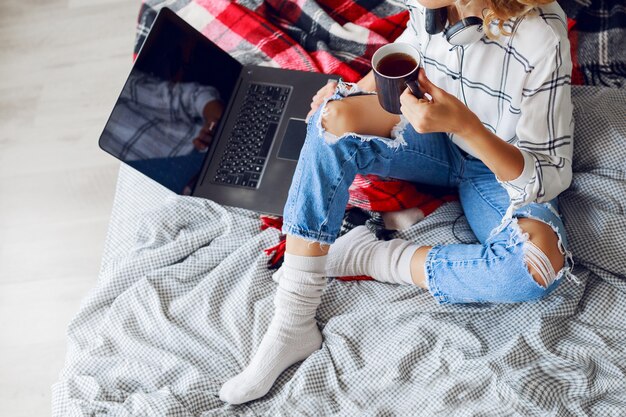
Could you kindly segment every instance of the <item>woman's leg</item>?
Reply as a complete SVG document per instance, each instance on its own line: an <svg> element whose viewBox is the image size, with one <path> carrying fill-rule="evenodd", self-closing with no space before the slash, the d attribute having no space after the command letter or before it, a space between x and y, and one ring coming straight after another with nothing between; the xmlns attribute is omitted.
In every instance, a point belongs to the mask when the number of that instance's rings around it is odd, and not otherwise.
<svg viewBox="0 0 626 417"><path fill-rule="evenodd" d="M328 110L325 103L309 120L306 140L300 155L284 211L283 231L288 235L283 271L274 302L276 309L269 327L254 356L244 371L225 383L220 392L220 399L236 405L260 397L267 393L280 373L290 365L305 358L320 347L322 339L315 320L315 312L326 282L325 266L328 248L338 235L348 199L348 189L357 173L369 173L387 176L391 173L405 179L447 186L450 181L450 162L446 148L449 139L443 134L421 135L420 139L408 142L400 135L394 139L356 133L352 128L348 134L333 126L330 133L323 124L322 113L327 121L347 123L342 127L350 127L343 113L335 112L348 107L331 105ZM369 104L360 108L359 117L363 117L367 108L372 109L371 97L359 96L347 100ZM341 82L332 100L342 100L349 88ZM385 130L390 130L398 122L380 113L379 121L387 126ZM370 111L364 117L372 122L375 112Z"/></svg>
<svg viewBox="0 0 626 417"><path fill-rule="evenodd" d="M497 182L493 173L480 161L455 149L460 169L454 174L458 183L461 203L469 223L479 240L480 244L437 245L432 252L429 246L418 247L400 239L384 242L379 241L363 227L356 228L340 238L331 249L328 270L330 275L369 275L382 282L406 283L408 274L414 284L430 290L440 302L511 302L524 301L543 297L555 288L563 274L571 274L571 266L565 266L566 259L572 255L564 249L567 245L564 228L556 207L556 200L543 204L533 203L515 211L514 219L502 220L510 201L508 195ZM408 250L413 250L409 268L405 267Z"/></svg>
<svg viewBox="0 0 626 417"><path fill-rule="evenodd" d="M418 266L424 269L429 290L440 303L493 302L520 302L539 299L553 291L558 286L562 275L571 274L571 254L567 250L565 230L556 205L556 199L548 203L532 203L514 211L512 219L503 218L510 202L508 195L495 178L494 174L479 160L470 156L463 156L464 168L459 183L460 201L468 221L480 243L468 244L436 245L427 255L423 264Z"/></svg>
<svg viewBox="0 0 626 417"><path fill-rule="evenodd" d="M321 107L311 118L308 125L307 139L303 147L292 181L284 212L283 231L287 234L308 241L331 244L339 232L349 195L348 190L356 174L370 174L447 187L451 187L453 183L453 172L458 170L458 163L450 150L450 141L444 133L419 134L405 121L397 125L388 124L387 129L393 127L391 135L394 139L360 133L347 122L334 122L328 117L328 124L320 115L325 112L332 113L339 119L346 119L344 108L334 105L353 100L371 100L369 96L347 97L340 102L330 102L328 107ZM327 125L337 134L346 128L350 129L339 136L326 129ZM337 128L340 123L343 129Z"/></svg>
<svg viewBox="0 0 626 417"><path fill-rule="evenodd" d="M361 95L328 102L322 118L322 127L334 135L338 137L347 132L352 132L390 138L392 129L400 122L400 116L384 111L380 106L376 95ZM302 256L322 256L328 254L329 246L325 245L315 244L297 236L288 234L286 244L287 252Z"/></svg>
<svg viewBox="0 0 626 417"><path fill-rule="evenodd" d="M383 111L376 95L360 95L347 97L342 100L336 100L328 102L322 118L322 127L332 134L338 137L348 132L378 136L386 138L391 136L391 131L400 121L400 116ZM329 246L325 245L315 244L297 236L288 234L286 244L287 252L302 256L322 256L328 254Z"/></svg>

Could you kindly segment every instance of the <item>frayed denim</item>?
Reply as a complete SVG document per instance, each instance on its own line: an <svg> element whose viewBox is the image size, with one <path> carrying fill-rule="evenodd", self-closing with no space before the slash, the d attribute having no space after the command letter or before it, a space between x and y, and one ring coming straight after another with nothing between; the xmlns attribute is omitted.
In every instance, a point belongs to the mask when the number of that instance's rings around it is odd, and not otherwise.
<svg viewBox="0 0 626 417"><path fill-rule="evenodd" d="M528 204L511 211L512 216L505 216L511 199L484 162L465 153L443 133L419 134L402 116L399 124L394 127L389 138L347 132L339 137L325 130L321 124L327 102L362 93L355 84L340 82L333 96L326 100L308 122L306 140L300 155L284 210L283 232L310 241L332 244L338 235L349 196L348 189L357 174L369 174L458 189L461 204L469 224L480 244L437 244L428 252L425 263L425 274L430 292L439 303L499 302L504 303L528 301L542 298L556 289L564 275L577 282L572 270L574 265L572 255L567 249L567 238L556 198L547 202ZM546 287L537 283L530 273L526 263L528 254L528 234L523 232L516 220L521 217L532 218L548 224L557 235L559 249L565 257L564 267L549 279Z"/></svg>

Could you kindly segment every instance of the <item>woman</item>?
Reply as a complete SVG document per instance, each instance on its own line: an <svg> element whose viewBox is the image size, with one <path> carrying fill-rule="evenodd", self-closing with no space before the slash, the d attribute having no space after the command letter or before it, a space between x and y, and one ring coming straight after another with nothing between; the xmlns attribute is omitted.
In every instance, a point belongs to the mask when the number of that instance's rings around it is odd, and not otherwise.
<svg viewBox="0 0 626 417"><path fill-rule="evenodd" d="M407 89L401 97L401 117L382 110L375 95L357 93L375 90L372 72L356 84L326 85L313 99L307 134L285 207L283 232L287 234L285 261L279 275L274 317L248 368L225 383L220 392L221 399L235 405L264 396L284 369L320 348L323 339L314 319L327 276L368 275L382 282L415 285L428 290L439 303L496 302L519 302L540 299L554 290L573 266L556 197L570 185L572 174L573 123L570 90L571 61L564 13L557 3L544 0L416 0L408 0L411 14L407 29L395 42L408 42L420 50L423 60L418 82L429 99L416 99ZM348 189L357 172L449 187L458 187L461 205L468 221L480 243L421 246L398 239L380 243L365 227L358 227L336 241L348 197ZM454 46L445 35L430 35L424 31L424 8L433 9L446 7L449 26L468 16L482 17L484 33L468 44Z"/></svg>

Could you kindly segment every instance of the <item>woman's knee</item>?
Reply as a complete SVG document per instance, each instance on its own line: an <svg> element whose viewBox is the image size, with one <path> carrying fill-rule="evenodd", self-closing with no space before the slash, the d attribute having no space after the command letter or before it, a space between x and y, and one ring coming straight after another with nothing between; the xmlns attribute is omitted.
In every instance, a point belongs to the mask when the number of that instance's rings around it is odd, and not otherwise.
<svg viewBox="0 0 626 417"><path fill-rule="evenodd" d="M354 132L357 128L356 119L349 104L341 100L334 100L327 103L321 117L322 127L327 131L338 137L349 132Z"/></svg>
<svg viewBox="0 0 626 417"><path fill-rule="evenodd" d="M360 135L372 136L382 138L390 138L393 128L401 122L400 116L387 112L380 106L377 95L358 95L346 97L342 99L328 101L322 110L321 122L323 128L330 134L337 138L349 133Z"/></svg>
<svg viewBox="0 0 626 417"><path fill-rule="evenodd" d="M518 223L520 228L524 233L528 233L528 238L524 243L524 261L528 269L529 273L538 284L545 288L549 287L555 280L561 270L565 265L565 254L560 251L558 244L558 236L549 225L538 220L527 218L519 218Z"/></svg>
<svg viewBox="0 0 626 417"><path fill-rule="evenodd" d="M565 261L552 263L548 257L531 239L526 239L521 245L521 253L516 251L509 252L510 258L504 260L508 268L506 282L502 289L501 297L506 298L509 291L514 295L510 302L521 302L536 301L541 299L548 295L554 289L557 284L556 279L564 265Z"/></svg>

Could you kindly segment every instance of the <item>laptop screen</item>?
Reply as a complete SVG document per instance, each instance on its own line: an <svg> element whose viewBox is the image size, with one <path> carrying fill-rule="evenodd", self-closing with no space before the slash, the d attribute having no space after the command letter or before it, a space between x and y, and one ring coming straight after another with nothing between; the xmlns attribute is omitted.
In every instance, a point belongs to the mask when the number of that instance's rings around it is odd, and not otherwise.
<svg viewBox="0 0 626 417"><path fill-rule="evenodd" d="M100 140L101 148L178 194L190 194L199 176L211 137L216 131L223 112L233 93L242 65L219 48L168 9L162 9L155 21L110 116Z"/></svg>

